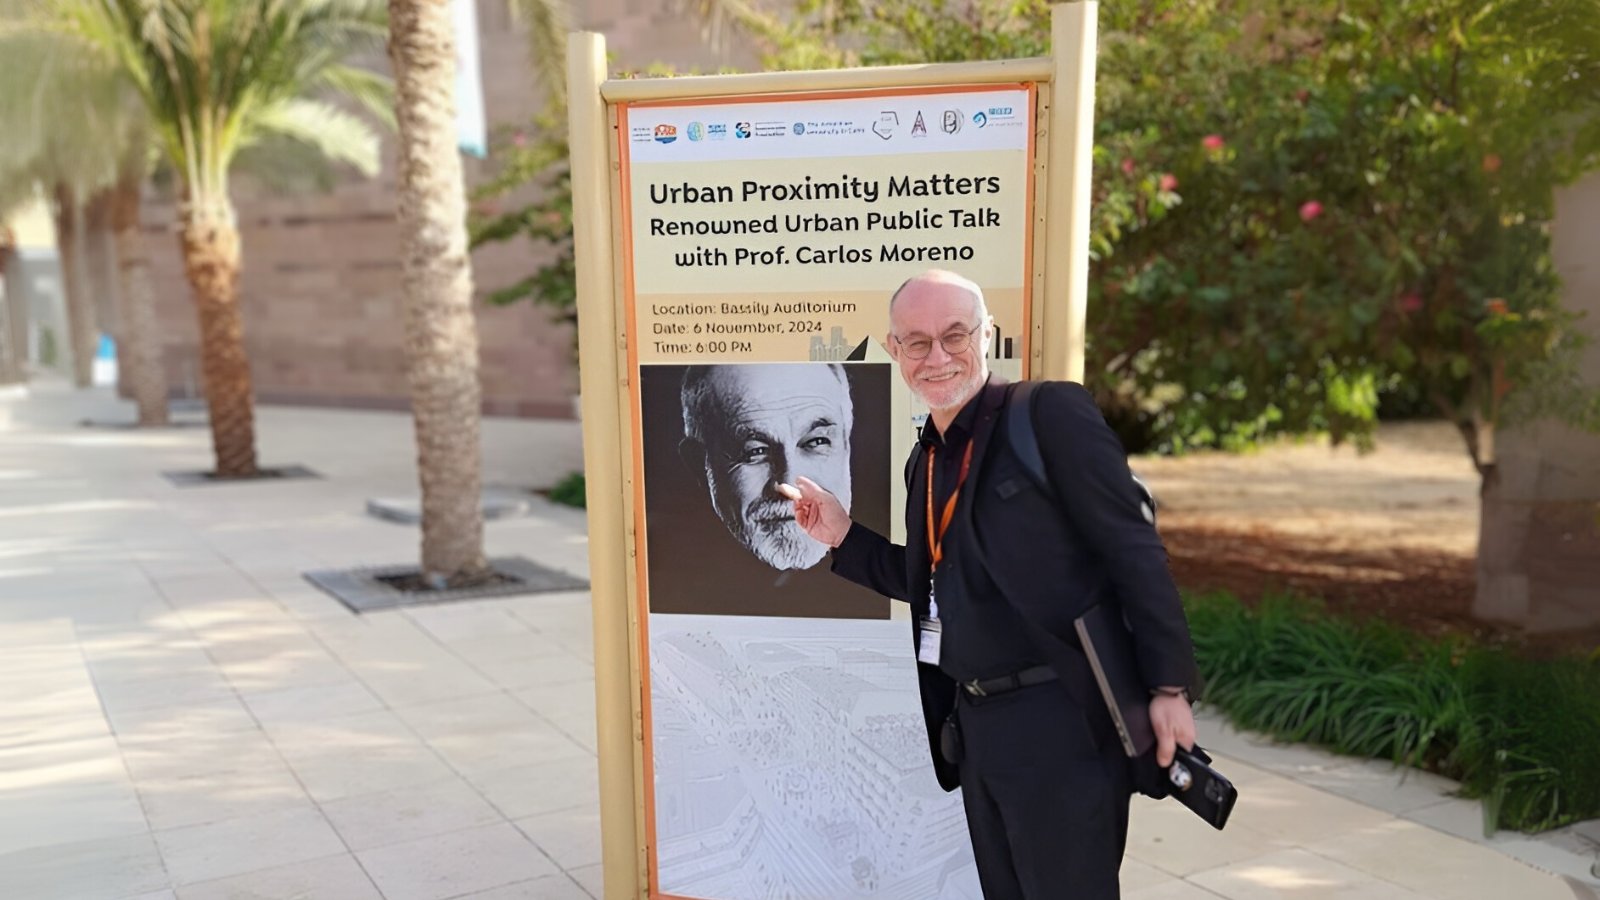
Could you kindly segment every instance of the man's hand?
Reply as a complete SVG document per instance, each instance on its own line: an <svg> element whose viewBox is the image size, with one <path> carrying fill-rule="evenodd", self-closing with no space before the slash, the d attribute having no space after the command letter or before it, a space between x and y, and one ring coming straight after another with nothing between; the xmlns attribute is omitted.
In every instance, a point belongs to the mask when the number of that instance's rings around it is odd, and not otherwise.
<svg viewBox="0 0 1600 900"><path fill-rule="evenodd" d="M1189 703L1184 697L1158 694L1150 701L1149 712L1152 728L1157 739L1157 762L1163 769L1171 764L1175 755L1175 745L1181 745L1187 750L1193 750L1196 740L1196 727Z"/></svg>
<svg viewBox="0 0 1600 900"><path fill-rule="evenodd" d="M815 540L835 548L843 541L851 526L851 519L837 498L808 478L801 476L796 479L796 485L780 484L777 491L793 502L796 521L800 528Z"/></svg>

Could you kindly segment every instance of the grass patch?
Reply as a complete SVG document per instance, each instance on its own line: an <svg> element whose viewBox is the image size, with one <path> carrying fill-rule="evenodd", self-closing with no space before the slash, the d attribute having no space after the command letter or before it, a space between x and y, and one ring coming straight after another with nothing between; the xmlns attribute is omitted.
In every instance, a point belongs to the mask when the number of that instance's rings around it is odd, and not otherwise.
<svg viewBox="0 0 1600 900"><path fill-rule="evenodd" d="M586 508L586 485L584 473L574 472L565 477L549 490L547 497L553 502L578 508Z"/></svg>
<svg viewBox="0 0 1600 900"><path fill-rule="evenodd" d="M1197 656L1207 682L1206 698L1242 728L1265 732L1284 740L1319 744L1341 753L1380 758L1432 770L1462 782L1466 795L1485 800L1486 826L1534 832L1600 816L1600 659L1573 657L1544 660L1524 658L1512 650L1479 645L1460 637L1430 640L1381 621L1356 622L1330 613L1315 600L1271 596L1252 609L1225 592L1186 598Z"/></svg>

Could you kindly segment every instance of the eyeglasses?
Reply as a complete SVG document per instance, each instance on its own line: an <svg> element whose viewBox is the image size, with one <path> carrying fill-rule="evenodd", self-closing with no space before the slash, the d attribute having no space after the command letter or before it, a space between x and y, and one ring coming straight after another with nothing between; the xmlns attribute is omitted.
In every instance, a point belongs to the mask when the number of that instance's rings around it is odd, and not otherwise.
<svg viewBox="0 0 1600 900"><path fill-rule="evenodd" d="M983 322L966 331L959 330L948 332L937 340L948 355L954 356L963 352L970 346L974 334L982 328ZM896 335L894 339L901 346L906 357L913 360L923 360L931 353L934 341L927 338L917 338L907 342Z"/></svg>

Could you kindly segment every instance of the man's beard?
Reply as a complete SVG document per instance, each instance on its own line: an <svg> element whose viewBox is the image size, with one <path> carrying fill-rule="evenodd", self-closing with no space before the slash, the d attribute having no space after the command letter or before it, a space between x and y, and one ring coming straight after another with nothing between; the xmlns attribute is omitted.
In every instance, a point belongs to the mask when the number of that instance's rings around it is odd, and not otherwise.
<svg viewBox="0 0 1600 900"><path fill-rule="evenodd" d="M789 501L761 499L751 504L728 525L731 535L756 558L777 570L798 570L811 568L823 560L830 548L812 538L801 529L793 517L792 505ZM850 494L848 490L835 494L848 512L850 502Z"/></svg>
<svg viewBox="0 0 1600 900"><path fill-rule="evenodd" d="M764 563L777 570L807 569L821 561L828 551L827 546L809 537L792 518L780 523L742 522L734 535L744 547Z"/></svg>
<svg viewBox="0 0 1600 900"><path fill-rule="evenodd" d="M919 377L911 381L911 390L932 410L946 410L961 407L983 385L984 375L981 367L968 365L961 374L943 382L928 382ZM958 367L951 366L940 372L930 373L935 375L948 373Z"/></svg>

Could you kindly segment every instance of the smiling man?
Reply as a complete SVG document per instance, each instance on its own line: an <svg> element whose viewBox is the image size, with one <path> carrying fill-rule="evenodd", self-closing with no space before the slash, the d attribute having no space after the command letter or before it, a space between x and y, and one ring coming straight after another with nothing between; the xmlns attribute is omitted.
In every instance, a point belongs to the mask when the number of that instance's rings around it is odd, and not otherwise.
<svg viewBox="0 0 1600 900"><path fill-rule="evenodd" d="M1013 387L988 374L986 354L994 333L980 287L955 273L931 270L906 282L891 299L887 346L907 385L931 410L907 469L906 545L899 545L855 521L840 498L803 475L779 489L793 502L797 523L820 544L833 548L833 572L912 607L922 704L936 775L946 791L961 787L984 900L1112 900L1119 896L1119 870L1125 847L1133 772L1093 683L1072 622L1098 604L1110 604L1130 628L1138 670L1151 695L1149 715L1161 766L1171 763L1177 745L1193 748L1196 731L1188 700L1199 680L1186 621L1164 549L1118 441L1081 384L1041 382L1031 395L1033 406L1012 405ZM1035 483L1010 440L1009 415L1031 416L1047 483Z"/></svg>

